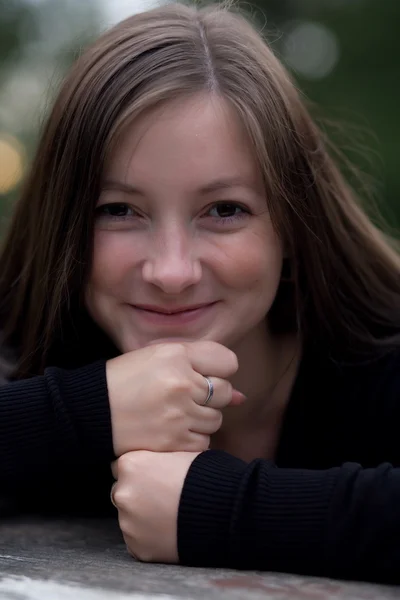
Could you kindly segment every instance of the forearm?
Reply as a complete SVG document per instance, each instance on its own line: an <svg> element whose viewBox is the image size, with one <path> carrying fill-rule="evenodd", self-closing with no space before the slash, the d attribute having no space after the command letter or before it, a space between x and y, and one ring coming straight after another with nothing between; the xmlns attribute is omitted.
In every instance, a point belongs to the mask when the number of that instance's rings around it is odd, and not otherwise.
<svg viewBox="0 0 400 600"><path fill-rule="evenodd" d="M0 387L0 489L6 488L9 493L26 485L31 481L46 480L56 468L57 473L82 461L92 465L113 460L110 412L108 401L104 364L100 362L71 372L53 368L46 371L44 376L9 383Z"/></svg>
<svg viewBox="0 0 400 600"><path fill-rule="evenodd" d="M244 569L273 570L345 578L354 578L400 582L400 470L385 464L376 469L362 469L359 465L349 464L323 471L279 469L267 461L258 460L248 464L222 452L209 451L200 455L191 466L182 492L178 522L178 549L181 563L199 566L220 566Z"/></svg>

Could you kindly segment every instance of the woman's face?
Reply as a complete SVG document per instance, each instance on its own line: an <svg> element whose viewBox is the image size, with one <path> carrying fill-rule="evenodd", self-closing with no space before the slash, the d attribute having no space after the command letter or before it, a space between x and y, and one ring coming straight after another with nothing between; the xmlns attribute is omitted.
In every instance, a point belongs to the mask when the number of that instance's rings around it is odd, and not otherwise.
<svg viewBox="0 0 400 600"><path fill-rule="evenodd" d="M208 339L234 349L260 329L266 330L264 320L276 295L282 263L282 247L270 221L261 175L234 111L222 100L203 96L169 104L144 117L126 130L105 168L102 190L96 210L93 265L86 293L86 305L93 319L109 336L121 352L135 350L154 340L163 338Z"/></svg>

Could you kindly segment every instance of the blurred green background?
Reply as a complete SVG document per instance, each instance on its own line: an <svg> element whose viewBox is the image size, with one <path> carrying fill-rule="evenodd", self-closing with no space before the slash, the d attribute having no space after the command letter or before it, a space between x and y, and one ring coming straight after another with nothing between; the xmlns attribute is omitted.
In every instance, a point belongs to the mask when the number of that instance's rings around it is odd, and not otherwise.
<svg viewBox="0 0 400 600"><path fill-rule="evenodd" d="M397 32L400 22L400 0L261 0L242 4L262 25L274 49L292 73L316 116L325 120L327 128L340 150L356 164L363 173L362 182L373 192L390 224L397 229L400 224L400 179L398 161L400 146L400 37ZM19 186L34 151L41 124L62 77L76 55L98 33L119 20L156 4L140 0L0 0L0 216L4 214L18 194Z"/></svg>

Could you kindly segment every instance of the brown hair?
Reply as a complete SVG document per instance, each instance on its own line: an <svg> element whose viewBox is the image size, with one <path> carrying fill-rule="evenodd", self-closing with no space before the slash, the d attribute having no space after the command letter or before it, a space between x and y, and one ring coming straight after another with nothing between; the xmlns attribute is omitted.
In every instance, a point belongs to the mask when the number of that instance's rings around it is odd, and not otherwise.
<svg viewBox="0 0 400 600"><path fill-rule="evenodd" d="M77 61L66 78L46 124L33 164L15 211L0 258L0 290L2 326L6 342L18 349L18 378L42 371L55 336L82 306L82 293L91 264L93 215L99 192L104 160L126 124L150 108L177 97L206 91L224 97L236 110L249 135L265 179L266 197L274 224L286 246L290 260L290 284L283 282L270 316L276 330L296 326L304 336L337 348L351 348L357 353L398 345L400 321L400 255L364 213L331 157L320 131L309 115L289 75L250 21L234 10L221 6L197 8L180 4L171 4L130 17L103 34ZM290 314L283 310L282 296L289 298Z"/></svg>

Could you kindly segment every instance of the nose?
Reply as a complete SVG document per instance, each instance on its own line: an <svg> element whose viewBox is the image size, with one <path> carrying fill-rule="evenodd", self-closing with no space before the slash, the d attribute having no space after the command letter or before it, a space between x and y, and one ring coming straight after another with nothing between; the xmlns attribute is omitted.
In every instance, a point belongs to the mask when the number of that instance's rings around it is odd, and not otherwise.
<svg viewBox="0 0 400 600"><path fill-rule="evenodd" d="M167 294L180 294L187 288L199 282L202 275L201 263L195 249L195 240L190 231L184 231L182 227L173 227L165 231L154 232L154 237L152 241L149 240L148 255L143 265L142 274L143 280L158 287Z"/></svg>

